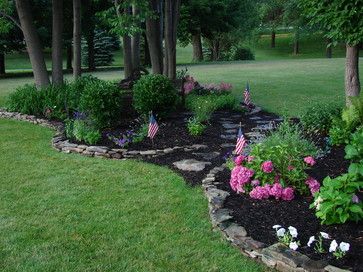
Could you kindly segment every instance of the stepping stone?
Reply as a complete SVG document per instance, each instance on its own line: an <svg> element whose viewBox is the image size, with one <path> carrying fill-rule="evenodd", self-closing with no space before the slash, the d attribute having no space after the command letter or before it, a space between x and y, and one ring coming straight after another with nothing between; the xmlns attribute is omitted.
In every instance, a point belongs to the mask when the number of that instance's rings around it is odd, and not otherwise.
<svg viewBox="0 0 363 272"><path fill-rule="evenodd" d="M239 127L239 124L227 123L222 123L222 126L226 129L234 129Z"/></svg>
<svg viewBox="0 0 363 272"><path fill-rule="evenodd" d="M253 120L261 120L261 117L255 116L256 117L251 117L248 119Z"/></svg>
<svg viewBox="0 0 363 272"><path fill-rule="evenodd" d="M191 154L199 156L205 160L211 160L216 158L221 154L218 152L213 152L209 153L193 153Z"/></svg>
<svg viewBox="0 0 363 272"><path fill-rule="evenodd" d="M193 171L197 172L201 171L205 169L206 165L211 165L211 162L206 162L200 161L193 159L187 159L179 161L173 163L174 166L180 170L187 171Z"/></svg>
<svg viewBox="0 0 363 272"><path fill-rule="evenodd" d="M258 132L249 132L244 134L248 136L248 137L255 138L259 138L264 137L264 135Z"/></svg>
<svg viewBox="0 0 363 272"><path fill-rule="evenodd" d="M255 128L252 128L252 130L272 130L273 128L273 127L270 123L268 124L256 126Z"/></svg>
<svg viewBox="0 0 363 272"><path fill-rule="evenodd" d="M257 120L256 123L259 124L268 124L270 121Z"/></svg>
<svg viewBox="0 0 363 272"><path fill-rule="evenodd" d="M237 134L237 129L229 129L225 130L225 133L228 134Z"/></svg>
<svg viewBox="0 0 363 272"><path fill-rule="evenodd" d="M253 115L260 112L261 110L261 108L260 107L256 107L251 111L246 113L246 115Z"/></svg>
<svg viewBox="0 0 363 272"><path fill-rule="evenodd" d="M235 147L236 144L230 143L223 143L225 144L221 144L222 149L223 148L226 148Z"/></svg>
<svg viewBox="0 0 363 272"><path fill-rule="evenodd" d="M221 137L222 139L233 140L237 138L238 137L234 134L230 134L224 135L222 133Z"/></svg>

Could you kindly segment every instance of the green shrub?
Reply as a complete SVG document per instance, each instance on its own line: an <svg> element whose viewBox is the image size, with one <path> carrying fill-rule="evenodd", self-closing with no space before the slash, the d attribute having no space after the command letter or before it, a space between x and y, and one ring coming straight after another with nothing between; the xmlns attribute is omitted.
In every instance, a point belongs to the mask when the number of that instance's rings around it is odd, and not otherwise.
<svg viewBox="0 0 363 272"><path fill-rule="evenodd" d="M189 119L188 122L187 126L189 134L193 136L198 136L202 134L203 134L204 130L206 129L206 125L202 124L198 119L194 117L194 118Z"/></svg>
<svg viewBox="0 0 363 272"><path fill-rule="evenodd" d="M340 118L334 118L332 122L332 125L329 131L329 136L332 144L335 145L347 144L349 140L351 134L351 130L345 122Z"/></svg>
<svg viewBox="0 0 363 272"><path fill-rule="evenodd" d="M66 123L65 128L66 136L69 138L74 139L78 141L83 141L88 144L93 145L97 143L100 139L101 138L101 134L99 130L94 127L90 122L89 120L85 120L78 119L74 120L67 120Z"/></svg>
<svg viewBox="0 0 363 272"><path fill-rule="evenodd" d="M121 118L122 93L115 84L105 81L93 81L85 84L84 89L79 102L79 110L87 114L94 123L95 127L99 129L104 128L110 126L114 124Z"/></svg>
<svg viewBox="0 0 363 272"><path fill-rule="evenodd" d="M307 108L307 110L302 114L301 118L301 122L304 129L309 133L320 133L327 134L332 125L332 120L340 115L341 111L341 107L337 105L333 105L324 103L318 103L320 104L313 105Z"/></svg>
<svg viewBox="0 0 363 272"><path fill-rule="evenodd" d="M305 183L307 176L305 170L309 167L304 161L304 157L316 155L317 149L313 143L303 138L298 126L290 124L285 120L280 126L260 143L251 145L251 150L250 154L254 159L247 166L255 171L255 178L259 180L263 184L273 184L277 174L283 187L290 186L294 187L299 192L302 194L306 194L308 192L308 188ZM274 172L270 173L263 172L261 168L262 162L271 161L274 167Z"/></svg>
<svg viewBox="0 0 363 272"><path fill-rule="evenodd" d="M248 48L237 46L232 46L228 53L227 52L227 56L226 56L228 60L236 61L239 60L255 60L255 57L251 50Z"/></svg>
<svg viewBox="0 0 363 272"><path fill-rule="evenodd" d="M133 105L136 111L141 114L147 115L151 111L156 114L160 116L165 116L173 110L174 110L177 104L178 96L176 90L173 86L170 80L166 77L162 75L147 75L142 77L137 81L133 88Z"/></svg>
<svg viewBox="0 0 363 272"><path fill-rule="evenodd" d="M15 92L11 93L8 100L7 109L10 111L19 112L24 114L28 114L40 116L43 115L44 111L43 101L41 99L41 95L39 90L34 85L30 85L28 84L17 88Z"/></svg>

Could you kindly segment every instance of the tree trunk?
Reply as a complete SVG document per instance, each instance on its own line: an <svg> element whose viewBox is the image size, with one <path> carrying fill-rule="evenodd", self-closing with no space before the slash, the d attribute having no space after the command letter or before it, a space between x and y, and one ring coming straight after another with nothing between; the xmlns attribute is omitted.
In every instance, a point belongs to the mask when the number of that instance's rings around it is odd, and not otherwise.
<svg viewBox="0 0 363 272"><path fill-rule="evenodd" d="M144 53L144 59L143 66L151 66L151 61L150 56L149 47L146 36L146 35L145 31L143 34L144 48L143 47Z"/></svg>
<svg viewBox="0 0 363 272"><path fill-rule="evenodd" d="M203 60L203 56L202 45L200 32L197 33L192 35L193 54L193 61L195 62L199 62Z"/></svg>
<svg viewBox="0 0 363 272"><path fill-rule="evenodd" d="M359 68L359 49L358 45L352 46L351 46L347 44L346 47L346 62L345 81L345 85L346 103L348 107L351 104L350 97L354 97L359 96L360 92Z"/></svg>
<svg viewBox="0 0 363 272"><path fill-rule="evenodd" d="M218 39L213 39L211 42L211 60L214 61L218 61L220 56L220 43Z"/></svg>
<svg viewBox="0 0 363 272"><path fill-rule="evenodd" d="M271 34L271 48L275 48L276 33L274 29Z"/></svg>
<svg viewBox="0 0 363 272"><path fill-rule="evenodd" d="M72 51L72 45L68 45L67 48L67 70L72 70L72 56L73 52Z"/></svg>
<svg viewBox="0 0 363 272"><path fill-rule="evenodd" d="M4 75L6 74L5 65L5 54L2 52L0 52L0 75Z"/></svg>
<svg viewBox="0 0 363 272"><path fill-rule="evenodd" d="M78 78L81 74L81 0L73 0L73 62L74 60L73 67L73 74L74 78Z"/></svg>
<svg viewBox="0 0 363 272"><path fill-rule="evenodd" d="M46 67L44 56L39 36L33 22L30 5L28 0L16 0L16 7L18 15L24 36L34 76L36 86L41 88L48 86L50 82Z"/></svg>
<svg viewBox="0 0 363 272"><path fill-rule="evenodd" d="M299 42L300 34L298 29L295 33L294 42L293 54L296 55L300 54L299 53Z"/></svg>
<svg viewBox="0 0 363 272"><path fill-rule="evenodd" d="M164 33L165 39L165 62L164 75L168 76L169 79L174 80L176 79L176 38L177 26L179 18L179 15L181 0L166 0L165 3L165 35Z"/></svg>
<svg viewBox="0 0 363 272"><path fill-rule="evenodd" d="M90 71L94 71L96 70L95 59L94 39L95 35L94 30L94 27L88 34L87 38L88 54L88 68Z"/></svg>
<svg viewBox="0 0 363 272"><path fill-rule="evenodd" d="M132 63L133 69L139 68L140 66L140 33L136 33L131 39L132 57ZM138 8L134 5L132 7L132 12L135 17L139 14L139 12Z"/></svg>
<svg viewBox="0 0 363 272"><path fill-rule="evenodd" d="M131 40L130 36L126 35L124 35L123 38L123 48L124 66L124 77L127 78L131 76L133 70L132 61L132 55Z"/></svg>
<svg viewBox="0 0 363 272"><path fill-rule="evenodd" d="M332 46L330 46L331 42L331 40L329 39L327 40L326 53L326 57L328 58L332 58Z"/></svg>
<svg viewBox="0 0 363 272"><path fill-rule="evenodd" d="M151 65L153 74L163 74L163 53L160 29L160 17L154 18L150 18L150 17L146 19L146 35L150 56ZM158 0L150 0L150 8L153 12L157 13L158 9Z"/></svg>
<svg viewBox="0 0 363 272"><path fill-rule="evenodd" d="M58 85L63 84L63 51L62 53L63 45L62 33L63 31L63 0L53 0L52 3L53 22L52 25L52 80L53 84Z"/></svg>

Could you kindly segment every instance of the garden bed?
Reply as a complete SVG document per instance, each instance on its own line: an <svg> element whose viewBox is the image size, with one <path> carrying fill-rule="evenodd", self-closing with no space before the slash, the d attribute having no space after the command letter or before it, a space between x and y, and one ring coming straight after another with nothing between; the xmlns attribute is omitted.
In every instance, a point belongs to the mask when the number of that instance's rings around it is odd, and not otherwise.
<svg viewBox="0 0 363 272"><path fill-rule="evenodd" d="M236 194L230 187L229 183L230 177L230 171L226 169L216 176L216 180L217 188L231 193L226 199L224 207L232 211L233 220L239 225L243 226L251 237L268 245L277 243L276 231L271 227L275 225L294 226L299 232L298 239L302 242L299 251L313 259L318 260L324 260L335 266L351 269L354 271L363 271L363 225L351 222L340 225L321 225L319 220L315 217L315 210L308 208L313 198L297 196L293 201L280 201L272 199L264 200L256 200L247 195ZM340 260L333 259L331 254L318 254L314 253L313 249L306 245L310 236L318 234L321 231L325 232L338 241L349 241L351 248L347 256ZM324 158L318 161L311 171L313 173L319 173L324 177L328 175L334 176L339 175L335 167L332 168L326 167L325 161L334 161L340 165L346 165L343 156L338 157L335 155L341 151L333 149L331 153ZM329 244L332 240L326 240L325 248L329 248Z"/></svg>

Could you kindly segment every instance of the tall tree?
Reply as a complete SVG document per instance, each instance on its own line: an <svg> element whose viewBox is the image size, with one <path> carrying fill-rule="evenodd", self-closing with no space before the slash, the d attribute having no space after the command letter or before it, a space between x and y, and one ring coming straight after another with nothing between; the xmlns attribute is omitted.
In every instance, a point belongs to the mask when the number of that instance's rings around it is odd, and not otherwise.
<svg viewBox="0 0 363 272"><path fill-rule="evenodd" d="M301 0L301 5L311 24L317 25L324 29L326 37L335 43L340 42L346 42L345 84L346 104L350 106L351 102L350 97L355 97L359 95L361 87L359 77L359 45L363 40L363 0Z"/></svg>
<svg viewBox="0 0 363 272"><path fill-rule="evenodd" d="M52 0L52 12L53 16L52 33L52 83L58 85L63 84L63 56L62 52L63 48L63 41L62 37L63 29L63 0Z"/></svg>
<svg viewBox="0 0 363 272"><path fill-rule="evenodd" d="M131 39L132 58L132 65L134 69L136 69L140 67L140 44L141 36L140 32L136 32ZM134 3L132 6L132 13L133 17L135 17L139 16L139 10L138 6ZM141 26L141 21L140 24Z"/></svg>
<svg viewBox="0 0 363 272"><path fill-rule="evenodd" d="M76 79L77 78L82 75L81 74L81 0L73 0L73 67L73 75Z"/></svg>
<svg viewBox="0 0 363 272"><path fill-rule="evenodd" d="M149 0L149 8L152 12L154 16L148 16L146 20L146 35L150 56L152 71L155 74L163 74L163 52L161 36L160 9L160 0Z"/></svg>
<svg viewBox="0 0 363 272"><path fill-rule="evenodd" d="M28 0L15 0L17 11L21 26L24 36L33 72L35 81L37 87L44 87L49 86L50 82L46 67L44 56L39 36L33 22L33 18L31 12L31 8L30 4Z"/></svg>
<svg viewBox="0 0 363 272"><path fill-rule="evenodd" d="M176 75L176 50L177 32L177 28L180 12L181 0L165 0L165 35L164 33L165 41L165 56L164 75L170 77L168 78L175 81Z"/></svg>

